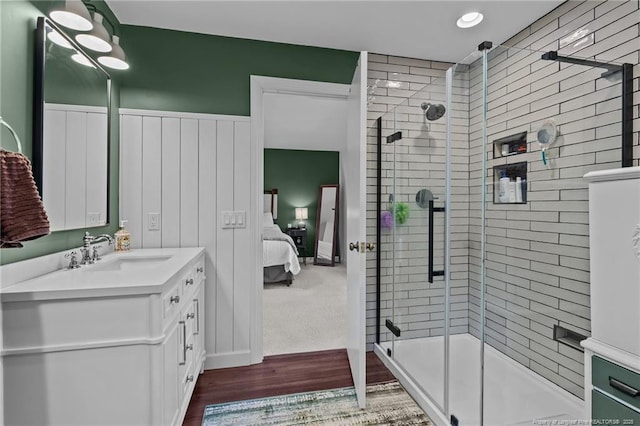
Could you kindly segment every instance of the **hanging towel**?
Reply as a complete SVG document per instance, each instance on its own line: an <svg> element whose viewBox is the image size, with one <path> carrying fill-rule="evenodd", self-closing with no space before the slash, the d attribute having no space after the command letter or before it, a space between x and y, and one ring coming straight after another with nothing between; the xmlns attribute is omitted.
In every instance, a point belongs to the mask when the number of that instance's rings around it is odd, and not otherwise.
<svg viewBox="0 0 640 426"><path fill-rule="evenodd" d="M21 241L31 240L50 234L50 225L34 180L30 160L21 153L11 152L0 150L0 248L22 247Z"/></svg>

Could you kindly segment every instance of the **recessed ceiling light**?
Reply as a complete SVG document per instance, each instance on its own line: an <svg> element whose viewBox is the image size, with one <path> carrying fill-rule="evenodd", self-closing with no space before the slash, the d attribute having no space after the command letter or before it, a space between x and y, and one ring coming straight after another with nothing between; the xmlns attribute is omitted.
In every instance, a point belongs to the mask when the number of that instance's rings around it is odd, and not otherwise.
<svg viewBox="0 0 640 426"><path fill-rule="evenodd" d="M469 28L474 26L480 23L483 19L483 15L478 12L472 12L462 15L457 21L457 26L461 28Z"/></svg>

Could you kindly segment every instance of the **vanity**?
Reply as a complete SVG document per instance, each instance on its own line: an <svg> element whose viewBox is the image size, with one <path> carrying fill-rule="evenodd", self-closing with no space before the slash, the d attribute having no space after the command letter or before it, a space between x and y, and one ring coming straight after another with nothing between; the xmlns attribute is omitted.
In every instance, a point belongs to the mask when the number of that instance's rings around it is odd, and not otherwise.
<svg viewBox="0 0 640 426"><path fill-rule="evenodd" d="M175 248L171 249L142 249L123 254L110 254L97 263L72 270L61 269L8 286L1 291L4 338L3 350L5 403L5 425L177 425L182 423L198 374L202 372L205 355L204 340L204 248Z"/></svg>
<svg viewBox="0 0 640 426"><path fill-rule="evenodd" d="M594 420L594 424L640 424L640 166L591 172L584 177L589 183L589 211L592 336L582 342L585 358L585 394L586 418Z"/></svg>

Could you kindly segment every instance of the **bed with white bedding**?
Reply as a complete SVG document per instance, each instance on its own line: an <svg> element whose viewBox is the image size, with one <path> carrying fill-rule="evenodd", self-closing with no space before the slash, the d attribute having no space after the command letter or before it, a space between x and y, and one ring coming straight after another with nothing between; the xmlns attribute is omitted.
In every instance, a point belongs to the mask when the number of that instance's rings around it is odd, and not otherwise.
<svg viewBox="0 0 640 426"><path fill-rule="evenodd" d="M263 216L263 259L264 283L284 282L290 285L293 280L293 276L298 274L301 268L298 259L298 251L291 237L281 231L280 227L273 222L274 215L270 210L274 210L274 206L277 206L277 199L273 201L273 190L271 191L265 191L265 212ZM267 200L268 196L272 199ZM277 189L275 193L277 195Z"/></svg>

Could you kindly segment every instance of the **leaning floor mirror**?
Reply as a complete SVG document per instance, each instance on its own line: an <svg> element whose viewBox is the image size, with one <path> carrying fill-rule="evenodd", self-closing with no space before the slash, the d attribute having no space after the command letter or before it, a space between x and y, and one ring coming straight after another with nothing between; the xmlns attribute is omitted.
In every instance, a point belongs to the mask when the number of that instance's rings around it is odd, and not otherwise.
<svg viewBox="0 0 640 426"><path fill-rule="evenodd" d="M336 252L338 243L339 193L339 185L322 185L320 188L316 221L316 227L315 250L314 264L318 265L331 266L335 265Z"/></svg>

